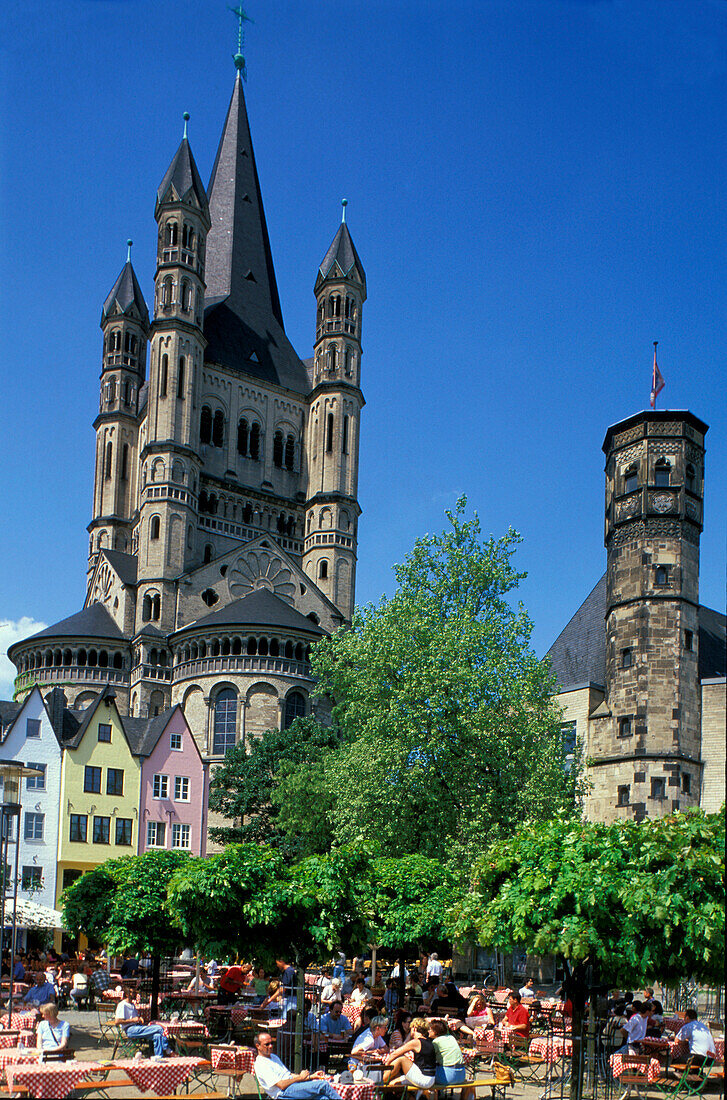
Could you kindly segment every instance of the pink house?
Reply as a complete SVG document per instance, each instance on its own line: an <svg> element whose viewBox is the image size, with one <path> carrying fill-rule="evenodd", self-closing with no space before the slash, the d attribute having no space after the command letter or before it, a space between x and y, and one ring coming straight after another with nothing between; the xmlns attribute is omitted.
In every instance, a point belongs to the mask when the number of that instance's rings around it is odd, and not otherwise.
<svg viewBox="0 0 727 1100"><path fill-rule="evenodd" d="M206 854L208 774L181 707L177 706L151 719L124 719L124 725L138 724L137 737L137 752L141 760L141 786L140 801L139 854L152 850L172 849L202 856Z"/></svg>

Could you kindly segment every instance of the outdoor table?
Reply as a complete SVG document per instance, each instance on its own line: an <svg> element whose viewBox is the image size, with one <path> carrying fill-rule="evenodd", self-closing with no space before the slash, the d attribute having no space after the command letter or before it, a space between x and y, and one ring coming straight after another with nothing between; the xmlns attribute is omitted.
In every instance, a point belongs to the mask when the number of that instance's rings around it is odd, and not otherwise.
<svg viewBox="0 0 727 1100"><path fill-rule="evenodd" d="M172 1057L158 1061L147 1059L126 1059L116 1060L113 1064L113 1070L123 1070L142 1093L150 1089L157 1094L166 1095L175 1092L181 1084L187 1080L195 1069L205 1064L204 1059L189 1057Z"/></svg>
<svg viewBox="0 0 727 1100"><path fill-rule="evenodd" d="M0 1049L0 1078L4 1075L6 1066L11 1064L28 1063L37 1063L39 1060L39 1054L37 1050L33 1048L19 1047L13 1048L4 1048Z"/></svg>
<svg viewBox="0 0 727 1100"><path fill-rule="evenodd" d="M474 1034L475 1044L481 1044L486 1043L496 1052L504 1052L505 1046L505 1041L501 1034L495 1029L491 1027L476 1028Z"/></svg>
<svg viewBox="0 0 727 1100"><path fill-rule="evenodd" d="M253 1073L256 1051L250 1048L233 1045L219 1045L210 1047L210 1056L212 1064L214 1070L223 1069L232 1069L242 1073Z"/></svg>
<svg viewBox="0 0 727 1100"><path fill-rule="evenodd" d="M689 1056L689 1042L673 1040L669 1042L670 1062L678 1062L685 1061ZM716 1050L715 1062L724 1063L724 1046L725 1042L724 1037L721 1038L713 1037ZM655 1040L641 1040L641 1045L646 1046Z"/></svg>
<svg viewBox="0 0 727 1100"><path fill-rule="evenodd" d="M640 1041L640 1046L644 1051L644 1053L650 1053L653 1051L656 1055L665 1054L671 1050L672 1044L668 1038L664 1037L646 1037ZM680 1046L683 1044L677 1044Z"/></svg>
<svg viewBox="0 0 727 1100"><path fill-rule="evenodd" d="M9 1031L0 1031L0 1048L4 1049L17 1047L19 1040L23 1034L33 1034L29 1032L13 1031L7 1030Z"/></svg>
<svg viewBox="0 0 727 1100"><path fill-rule="evenodd" d="M180 1036L208 1038L209 1032L206 1026L203 1022L194 1020L178 1020L174 1021L164 1020L156 1020L151 1022L162 1027L165 1035L169 1038Z"/></svg>
<svg viewBox="0 0 727 1100"><path fill-rule="evenodd" d="M326 1076L326 1080L330 1082L342 1098L342 1100L374 1100L377 1086L372 1082L363 1082L351 1084L343 1084L336 1081L334 1077L330 1076Z"/></svg>
<svg viewBox="0 0 727 1100"><path fill-rule="evenodd" d="M342 1013L350 1022L353 1028L357 1027L361 1014L361 1007L354 1005L352 1002L348 1001L342 1005Z"/></svg>
<svg viewBox="0 0 727 1100"><path fill-rule="evenodd" d="M0 1021L0 1027L6 1030L24 1031L25 1030L34 1030L38 1017L38 1013L36 1009L12 1012L9 1021L6 1015Z"/></svg>
<svg viewBox="0 0 727 1100"><path fill-rule="evenodd" d="M7 1064L4 1071L10 1093L19 1089L25 1089L35 1098L46 1100L64 1100L90 1072L102 1070L100 1063L85 1061L70 1061L64 1062L29 1064L25 1063Z"/></svg>
<svg viewBox="0 0 727 1100"><path fill-rule="evenodd" d="M674 1016L672 1017L665 1017L663 1020L663 1026L665 1030L677 1033L685 1025L686 1021L685 1017Z"/></svg>
<svg viewBox="0 0 727 1100"><path fill-rule="evenodd" d="M612 1071L614 1077L619 1077L631 1068L635 1068L636 1063L630 1062L629 1054L615 1054L610 1057L610 1063ZM657 1080L661 1073L663 1068L658 1058L650 1058L646 1078L648 1083L653 1083Z"/></svg>
<svg viewBox="0 0 727 1100"><path fill-rule="evenodd" d="M564 1058L572 1056L572 1040L563 1036L554 1035L545 1037L537 1037L530 1041L529 1054L542 1056L549 1065Z"/></svg>

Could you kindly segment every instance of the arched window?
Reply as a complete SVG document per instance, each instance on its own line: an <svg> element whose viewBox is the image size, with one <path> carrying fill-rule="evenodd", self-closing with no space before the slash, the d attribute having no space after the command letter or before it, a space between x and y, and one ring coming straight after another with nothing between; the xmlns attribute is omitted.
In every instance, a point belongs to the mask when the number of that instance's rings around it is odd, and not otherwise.
<svg viewBox="0 0 727 1100"><path fill-rule="evenodd" d="M224 414L221 410L217 410L214 415L212 431L212 444L216 447L222 448L224 444Z"/></svg>
<svg viewBox="0 0 727 1100"><path fill-rule="evenodd" d="M166 223L165 242L166 247L171 248L176 247L178 239L178 227L176 221L170 221Z"/></svg>
<svg viewBox="0 0 727 1100"><path fill-rule="evenodd" d="M205 564L209 563L212 559L213 553L213 548L211 544L206 544L204 550L203 562Z"/></svg>
<svg viewBox="0 0 727 1100"><path fill-rule="evenodd" d="M124 385L124 402L127 406L131 404L132 398L132 385L130 379L126 379Z"/></svg>
<svg viewBox="0 0 727 1100"><path fill-rule="evenodd" d="M335 295L332 300L333 304L333 316L340 317L341 313L341 299L339 295Z"/></svg>
<svg viewBox="0 0 727 1100"><path fill-rule="evenodd" d="M212 416L211 409L206 405L202 407L200 417L200 444L210 444L212 437Z"/></svg>
<svg viewBox="0 0 727 1100"><path fill-rule="evenodd" d="M287 696L285 701L284 724L284 728L288 729L296 719L304 717L306 712L305 698L300 692L294 691Z"/></svg>
<svg viewBox="0 0 727 1100"><path fill-rule="evenodd" d="M120 480L126 481L128 477L128 462L129 448L128 444L124 444L122 450L121 465Z"/></svg>
<svg viewBox="0 0 727 1100"><path fill-rule="evenodd" d="M348 439L349 417L344 415L342 425L342 433L341 448L342 454L348 454Z"/></svg>
<svg viewBox="0 0 727 1100"><path fill-rule="evenodd" d="M319 567L318 572L319 579L328 579L328 562L326 559L322 559L319 563Z"/></svg>
<svg viewBox="0 0 727 1100"><path fill-rule="evenodd" d="M291 471L294 469L295 457L295 440L293 435L289 434L286 438L285 447L285 468Z"/></svg>
<svg viewBox="0 0 727 1100"><path fill-rule="evenodd" d="M203 513L207 512L209 507L208 500L208 496L206 490L201 490L199 496L199 511Z"/></svg>
<svg viewBox="0 0 727 1100"><path fill-rule="evenodd" d="M151 605L152 609L152 620L157 621L160 619L160 596L161 595L157 594L152 597Z"/></svg>
<svg viewBox="0 0 727 1100"><path fill-rule="evenodd" d="M177 382L177 399L184 399L185 371L185 358L183 356L179 358Z"/></svg>
<svg viewBox="0 0 727 1100"><path fill-rule="evenodd" d="M638 488L638 471L637 467L634 463L625 471L624 478L624 493L630 493L634 491Z"/></svg>
<svg viewBox="0 0 727 1100"><path fill-rule="evenodd" d="M249 457L254 460L259 460L260 452L261 429L259 424L253 421L250 431Z"/></svg>
<svg viewBox="0 0 727 1100"><path fill-rule="evenodd" d="M253 637L249 637L247 641L247 655L253 656L257 655L257 639Z"/></svg>
<svg viewBox="0 0 727 1100"><path fill-rule="evenodd" d="M283 435L281 431L276 431L274 436L273 447L273 463L275 467L282 468L283 464Z"/></svg>
<svg viewBox="0 0 727 1100"><path fill-rule="evenodd" d="M286 659L292 659L294 650L293 645L291 641L286 641L285 646L284 655Z"/></svg>
<svg viewBox="0 0 727 1100"><path fill-rule="evenodd" d="M658 487L668 487L670 484L671 467L668 461L662 459L657 462L655 468L655 485Z"/></svg>
<svg viewBox="0 0 727 1100"><path fill-rule="evenodd" d="M235 746L237 713L237 699L234 691L230 689L223 689L217 695L214 705L213 734L213 755L222 755Z"/></svg>
<svg viewBox="0 0 727 1100"><path fill-rule="evenodd" d="M326 421L326 452L331 453L333 449L333 426L334 422L333 413L328 413Z"/></svg>
<svg viewBox="0 0 727 1100"><path fill-rule="evenodd" d="M277 657L280 653L280 649L278 639L274 638L270 640L269 651L270 656Z"/></svg>
<svg viewBox="0 0 727 1100"><path fill-rule="evenodd" d="M691 464L687 464L686 469L686 488L691 492L696 492L696 474L695 467Z"/></svg>
<svg viewBox="0 0 727 1100"><path fill-rule="evenodd" d="M164 278L162 285L161 300L161 304L163 308L170 308L173 303L173 280L171 276L168 276Z"/></svg>
<svg viewBox="0 0 727 1100"><path fill-rule="evenodd" d="M327 348L327 367L329 372L335 372L337 361L337 348L335 344L329 344Z"/></svg>
<svg viewBox="0 0 727 1100"><path fill-rule="evenodd" d="M191 287L189 282L186 279L182 281L181 288L181 307L183 311L188 312L191 307Z"/></svg>
<svg viewBox="0 0 727 1100"><path fill-rule="evenodd" d="M259 640L258 647L258 654L262 656L268 656L268 640L264 637Z"/></svg>
<svg viewBox="0 0 727 1100"><path fill-rule="evenodd" d="M237 446L238 453L243 456L246 456L248 451L249 431L248 421L243 417L238 423Z"/></svg>
<svg viewBox="0 0 727 1100"><path fill-rule="evenodd" d="M243 508L242 518L244 523L248 525L252 523L253 513L252 506L248 503L246 503Z"/></svg>
<svg viewBox="0 0 727 1100"><path fill-rule="evenodd" d="M152 515L150 522L150 540L158 540L160 535L160 517L157 515Z"/></svg>
<svg viewBox="0 0 727 1100"><path fill-rule="evenodd" d="M351 371L351 349L349 345L346 345L344 351L344 371L346 375L350 375Z"/></svg>
<svg viewBox="0 0 727 1100"><path fill-rule="evenodd" d="M112 467L113 449L112 444L110 441L106 444L105 459L105 465L104 474L106 480L111 479L112 475Z"/></svg>
<svg viewBox="0 0 727 1100"><path fill-rule="evenodd" d="M216 515L218 508L218 498L216 494L212 493L209 497L208 511L212 515Z"/></svg>
<svg viewBox="0 0 727 1100"><path fill-rule="evenodd" d="M328 297L327 308L327 313L328 317L333 317L333 297L332 295Z"/></svg>

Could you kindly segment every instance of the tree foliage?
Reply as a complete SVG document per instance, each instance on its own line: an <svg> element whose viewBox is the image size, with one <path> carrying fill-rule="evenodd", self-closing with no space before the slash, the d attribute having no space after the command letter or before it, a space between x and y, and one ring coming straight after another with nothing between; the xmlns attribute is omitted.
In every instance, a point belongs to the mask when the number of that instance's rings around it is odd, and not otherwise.
<svg viewBox="0 0 727 1100"><path fill-rule="evenodd" d="M451 857L453 845L477 851L494 828L509 830L525 818L544 819L573 802L576 774L565 772L560 719L551 697L553 685L549 671L530 649L531 622L521 604L514 609L507 600L522 578L511 561L520 538L513 530L499 540L482 538L478 518L466 519L464 498L448 516L450 530L418 540L410 556L395 570L398 587L393 597L356 611L351 629L325 639L313 649L313 671L319 680L318 691L335 699L334 718L342 734L342 745L327 757L317 775L328 795L323 801L338 842L381 843L392 856L414 852L433 857Z"/></svg>

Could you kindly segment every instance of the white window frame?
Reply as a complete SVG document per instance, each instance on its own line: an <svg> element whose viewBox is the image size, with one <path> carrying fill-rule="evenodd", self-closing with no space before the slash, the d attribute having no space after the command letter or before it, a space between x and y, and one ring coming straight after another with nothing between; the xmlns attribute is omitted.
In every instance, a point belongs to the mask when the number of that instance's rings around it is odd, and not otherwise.
<svg viewBox="0 0 727 1100"><path fill-rule="evenodd" d="M153 776L153 791L152 795L155 800L165 800L169 798L169 776L164 773L155 773Z"/></svg>
<svg viewBox="0 0 727 1100"><path fill-rule="evenodd" d="M187 776L174 776L174 801L186 803L190 801L190 778Z"/></svg>
<svg viewBox="0 0 727 1100"><path fill-rule="evenodd" d="M28 776L26 782L26 790L46 791L46 780L47 764L40 762L28 762L26 767L42 771L42 776Z"/></svg>
<svg viewBox="0 0 727 1100"><path fill-rule="evenodd" d="M23 839L27 842L34 842L43 841L44 837L44 824L45 814L34 812L36 811L26 811L24 816L23 829ZM28 835L28 827L29 819L32 819L33 825L33 831L32 835ZM40 818L40 835L37 835L37 826L36 822Z"/></svg>
<svg viewBox="0 0 727 1100"><path fill-rule="evenodd" d="M183 751L182 732L171 732L170 735L170 751ZM178 739L178 744L175 744L175 739Z"/></svg>
<svg viewBox="0 0 727 1100"><path fill-rule="evenodd" d="M33 718L26 718L26 738L33 739L41 739L41 720ZM32 728L38 731L32 733L28 732ZM33 724L31 728L31 724Z"/></svg>
<svg viewBox="0 0 727 1100"><path fill-rule="evenodd" d="M183 850L191 850L191 825L187 824L178 824L176 823L172 825L172 849ZM186 844L181 842L186 840Z"/></svg>
<svg viewBox="0 0 727 1100"><path fill-rule="evenodd" d="M166 848L166 823L161 821L147 821L147 848ZM159 831L162 830L162 840L159 839ZM154 839L152 841L152 831Z"/></svg>

